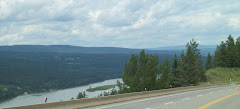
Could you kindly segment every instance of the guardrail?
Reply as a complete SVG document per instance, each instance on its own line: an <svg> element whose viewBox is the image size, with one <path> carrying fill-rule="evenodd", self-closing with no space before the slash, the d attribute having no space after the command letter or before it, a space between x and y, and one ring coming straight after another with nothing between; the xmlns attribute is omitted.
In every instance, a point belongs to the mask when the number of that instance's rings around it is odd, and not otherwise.
<svg viewBox="0 0 240 109"><path fill-rule="evenodd" d="M227 86L226 84L224 85L212 85L196 86L192 86L175 88L158 90L148 91L141 92L137 92L122 94L106 96L106 97L89 98L74 100L67 101L63 101L48 103L38 104L22 106L17 107L3 108L4 109L77 109L95 106L120 102L138 99L144 98L148 98L150 97L166 95L179 93L192 91L204 89L220 87Z"/></svg>

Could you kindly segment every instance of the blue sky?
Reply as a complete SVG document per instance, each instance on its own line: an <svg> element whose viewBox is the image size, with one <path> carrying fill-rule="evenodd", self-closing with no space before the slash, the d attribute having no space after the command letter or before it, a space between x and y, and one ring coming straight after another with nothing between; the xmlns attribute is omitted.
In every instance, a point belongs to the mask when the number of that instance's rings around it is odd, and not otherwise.
<svg viewBox="0 0 240 109"><path fill-rule="evenodd" d="M183 45L191 39L194 38L202 45L212 45L217 44L226 39L229 34L236 38L236 37L240 36L240 4L239 0L0 0L0 45L17 45L21 44L42 45L54 45L58 44L63 45L71 45L93 47L115 47L138 48L150 48L168 46Z"/></svg>

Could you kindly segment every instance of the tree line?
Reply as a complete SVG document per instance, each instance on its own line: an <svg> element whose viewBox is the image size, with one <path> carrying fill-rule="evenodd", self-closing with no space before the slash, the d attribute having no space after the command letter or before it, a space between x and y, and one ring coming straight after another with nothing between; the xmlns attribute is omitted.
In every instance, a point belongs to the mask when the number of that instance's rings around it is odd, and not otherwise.
<svg viewBox="0 0 240 109"><path fill-rule="evenodd" d="M214 67L224 67L233 68L240 67L240 37L237 38L235 42L234 39L231 35L229 35L226 41L222 41L218 47L217 45L217 48L215 52L214 61Z"/></svg>
<svg viewBox="0 0 240 109"><path fill-rule="evenodd" d="M98 97L118 94L151 90L167 89L167 88L187 86L192 85L197 85L201 82L207 82L205 74L206 70L208 70L214 67L224 67L233 68L240 67L240 37L238 37L235 42L234 39L230 34L226 41L222 41L220 45L216 49L213 58L209 52L207 58L205 64L203 64L202 57L200 51L198 48L198 43L193 39L189 41L186 45L186 50L181 53L179 57L175 54L172 62L170 62L167 57L163 62L159 63L159 59L158 55L148 54L147 55L143 49L139 54L132 54L129 60L124 64L124 68L122 76L123 83L117 80L117 85L119 89L117 92L114 88L111 92L105 92L99 95Z"/></svg>
<svg viewBox="0 0 240 109"><path fill-rule="evenodd" d="M128 61L129 62L125 62L122 77L123 83L118 82L117 80L117 85L119 89L118 93L141 92L139 91L149 90L153 90L164 89L174 87L178 87L192 85L197 85L202 81L206 81L205 72L204 68L203 67L201 56L200 49L198 49L198 43L193 39L191 40L186 45L186 52L182 51L179 60L176 54L175 53L173 62L170 62L167 58L161 63L159 63L158 55L148 54L146 54L144 50L141 51L139 55L133 53Z"/></svg>

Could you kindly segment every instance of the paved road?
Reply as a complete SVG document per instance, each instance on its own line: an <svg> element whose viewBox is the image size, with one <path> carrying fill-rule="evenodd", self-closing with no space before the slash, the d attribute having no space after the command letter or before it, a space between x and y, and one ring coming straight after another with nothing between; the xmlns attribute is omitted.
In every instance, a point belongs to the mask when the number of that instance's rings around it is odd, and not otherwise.
<svg viewBox="0 0 240 109"><path fill-rule="evenodd" d="M236 94L236 95L230 97L222 100L206 108L207 109L240 109L240 94Z"/></svg>
<svg viewBox="0 0 240 109"><path fill-rule="evenodd" d="M176 94L161 96L151 98L135 100L112 104L99 106L95 107L87 108L85 109L197 109L211 102L219 99L220 98L239 92L238 89L239 87L240 89L240 85L234 85L232 86L224 87L208 89L195 91L188 92ZM237 94L217 102L203 109L240 109L240 94L238 93ZM228 91L225 89L228 88Z"/></svg>

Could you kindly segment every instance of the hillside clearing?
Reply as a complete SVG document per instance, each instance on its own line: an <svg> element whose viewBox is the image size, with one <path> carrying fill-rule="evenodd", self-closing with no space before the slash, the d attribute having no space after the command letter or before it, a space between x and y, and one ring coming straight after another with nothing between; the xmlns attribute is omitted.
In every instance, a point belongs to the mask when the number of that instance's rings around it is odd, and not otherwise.
<svg viewBox="0 0 240 109"><path fill-rule="evenodd" d="M214 84L221 83L230 83L230 79L231 77L231 81L236 83L240 83L240 68L213 68L207 71L206 72L207 81Z"/></svg>

